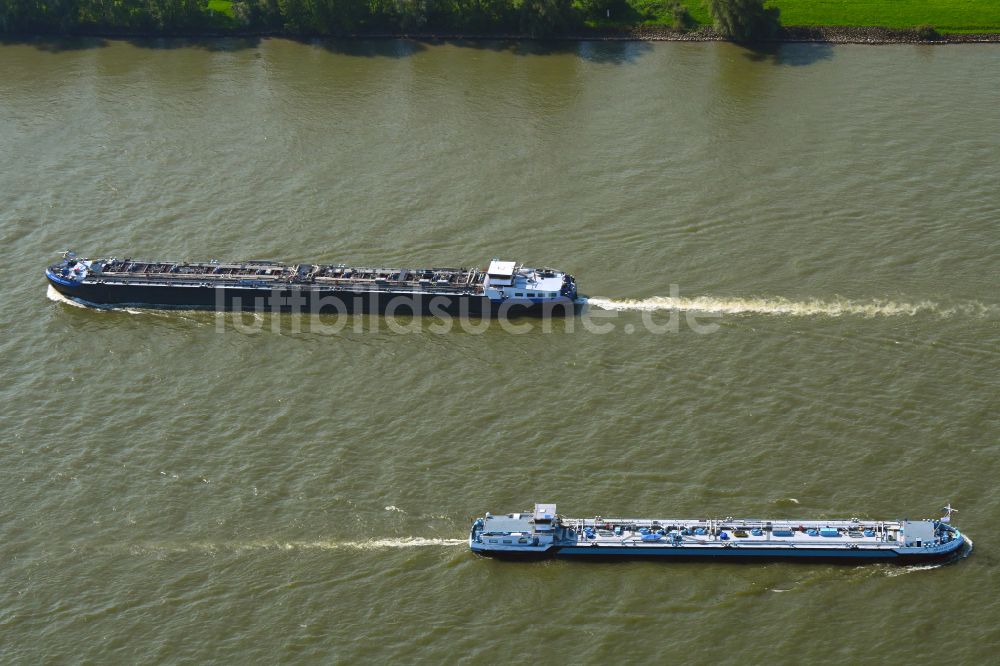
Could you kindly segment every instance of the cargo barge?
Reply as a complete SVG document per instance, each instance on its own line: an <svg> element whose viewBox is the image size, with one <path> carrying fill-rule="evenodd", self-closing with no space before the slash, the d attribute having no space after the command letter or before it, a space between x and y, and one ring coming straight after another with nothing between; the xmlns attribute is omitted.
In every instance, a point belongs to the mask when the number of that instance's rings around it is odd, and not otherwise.
<svg viewBox="0 0 1000 666"><path fill-rule="evenodd" d="M576 312L577 289L573 276L552 268L531 268L513 261L492 260L486 268L393 268L349 266L345 264L285 264L271 261L209 262L146 261L128 258L84 259L65 251L60 262L46 268L46 279L60 294L85 304L108 307L133 307L358 314L443 315L461 316L566 315Z"/></svg>
<svg viewBox="0 0 1000 666"><path fill-rule="evenodd" d="M499 557L536 558L540 557L704 559L874 561L912 563L950 559L971 548L971 541L950 524L952 509L948 505L942 518L921 520L783 520L701 519L566 518L558 515L554 504L536 504L533 512L494 515L489 513L473 522L469 537L469 546L474 553Z"/></svg>

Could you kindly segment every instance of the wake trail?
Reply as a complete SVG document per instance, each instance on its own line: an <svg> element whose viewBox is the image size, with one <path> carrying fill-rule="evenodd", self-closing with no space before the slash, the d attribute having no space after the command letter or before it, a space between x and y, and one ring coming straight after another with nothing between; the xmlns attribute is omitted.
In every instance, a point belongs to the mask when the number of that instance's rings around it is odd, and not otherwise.
<svg viewBox="0 0 1000 666"><path fill-rule="evenodd" d="M923 301L912 303L876 299L864 301L847 299L794 301L780 297L736 298L655 296L642 299L615 299L600 297L587 297L580 299L582 303L607 311L647 311L676 310L726 314L757 314L805 317L812 316L824 316L837 317L847 315L869 317L913 316L920 314L930 314L942 317L961 315L984 317L1000 313L1000 307L974 302L969 302L946 306L930 301Z"/></svg>
<svg viewBox="0 0 1000 666"><path fill-rule="evenodd" d="M329 540L307 541L259 541L237 542L197 542L184 544L162 543L136 544L128 548L134 554L154 553L196 553L213 554L223 552L272 551L308 551L312 550L331 551L366 551L434 547L454 547L468 545L467 539L451 539L411 537L374 539L360 541L339 541Z"/></svg>
<svg viewBox="0 0 1000 666"><path fill-rule="evenodd" d="M946 565L948 563L933 563L935 564L917 565L908 565L884 570L884 575L887 577L894 577L922 571L927 571L936 569Z"/></svg>

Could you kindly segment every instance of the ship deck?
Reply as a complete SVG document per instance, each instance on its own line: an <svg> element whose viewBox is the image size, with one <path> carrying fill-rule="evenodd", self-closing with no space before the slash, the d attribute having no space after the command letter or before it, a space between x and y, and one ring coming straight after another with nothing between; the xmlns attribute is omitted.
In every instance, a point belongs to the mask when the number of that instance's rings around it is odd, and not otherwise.
<svg viewBox="0 0 1000 666"><path fill-rule="evenodd" d="M151 262L129 259L112 259L94 266L85 281L111 284L201 286L208 284L275 288L294 285L315 285L326 288L365 291L392 291L450 293L482 293L485 274L478 269L456 268L420 268L352 267L344 265L313 265L305 264L289 265L265 261L230 263Z"/></svg>
<svg viewBox="0 0 1000 666"><path fill-rule="evenodd" d="M594 537L586 539L587 543L601 545L655 544L659 541L643 541L644 532L678 532L683 544L752 543L756 545L827 545L842 543L875 545L898 542L902 525L896 521L863 521L859 519L818 521L719 519L694 520L688 519L627 519L598 517L591 519L563 519L561 525L578 533L590 532ZM836 536L832 536L822 530L836 530ZM720 537L724 532L727 538Z"/></svg>

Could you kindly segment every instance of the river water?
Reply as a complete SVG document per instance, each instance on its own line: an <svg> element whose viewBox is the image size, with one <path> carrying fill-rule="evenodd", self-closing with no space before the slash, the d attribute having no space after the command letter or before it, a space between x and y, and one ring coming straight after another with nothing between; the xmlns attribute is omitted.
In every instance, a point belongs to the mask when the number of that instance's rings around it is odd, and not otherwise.
<svg viewBox="0 0 1000 666"><path fill-rule="evenodd" d="M396 661L773 662L993 661L1000 643L998 400L1000 381L1000 159L1000 50L995 46L787 46L761 53L715 43L424 44L404 41L299 43L287 41L123 42L94 40L0 45L0 237L3 253L0 419L0 662ZM492 256L568 269L591 300L582 318L542 326L434 329L427 321L344 320L342 327L283 315L232 321L207 313L92 310L47 298L42 269L68 247L94 255L483 266ZM939 568L810 564L504 563L472 556L463 542L472 515L528 509L536 501L553 501L567 515L927 518L950 500L976 547L968 558Z"/></svg>

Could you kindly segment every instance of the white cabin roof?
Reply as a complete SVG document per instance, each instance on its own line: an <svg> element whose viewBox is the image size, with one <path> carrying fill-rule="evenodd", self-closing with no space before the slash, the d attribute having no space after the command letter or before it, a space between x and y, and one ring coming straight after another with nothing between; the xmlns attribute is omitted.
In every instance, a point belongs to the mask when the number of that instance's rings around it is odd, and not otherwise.
<svg viewBox="0 0 1000 666"><path fill-rule="evenodd" d="M551 520L555 518L556 514L556 504L548 504L536 503L534 509L534 520Z"/></svg>
<svg viewBox="0 0 1000 666"><path fill-rule="evenodd" d="M490 262L487 272L490 276L503 277L509 278L513 276L516 261L502 261L494 260Z"/></svg>

